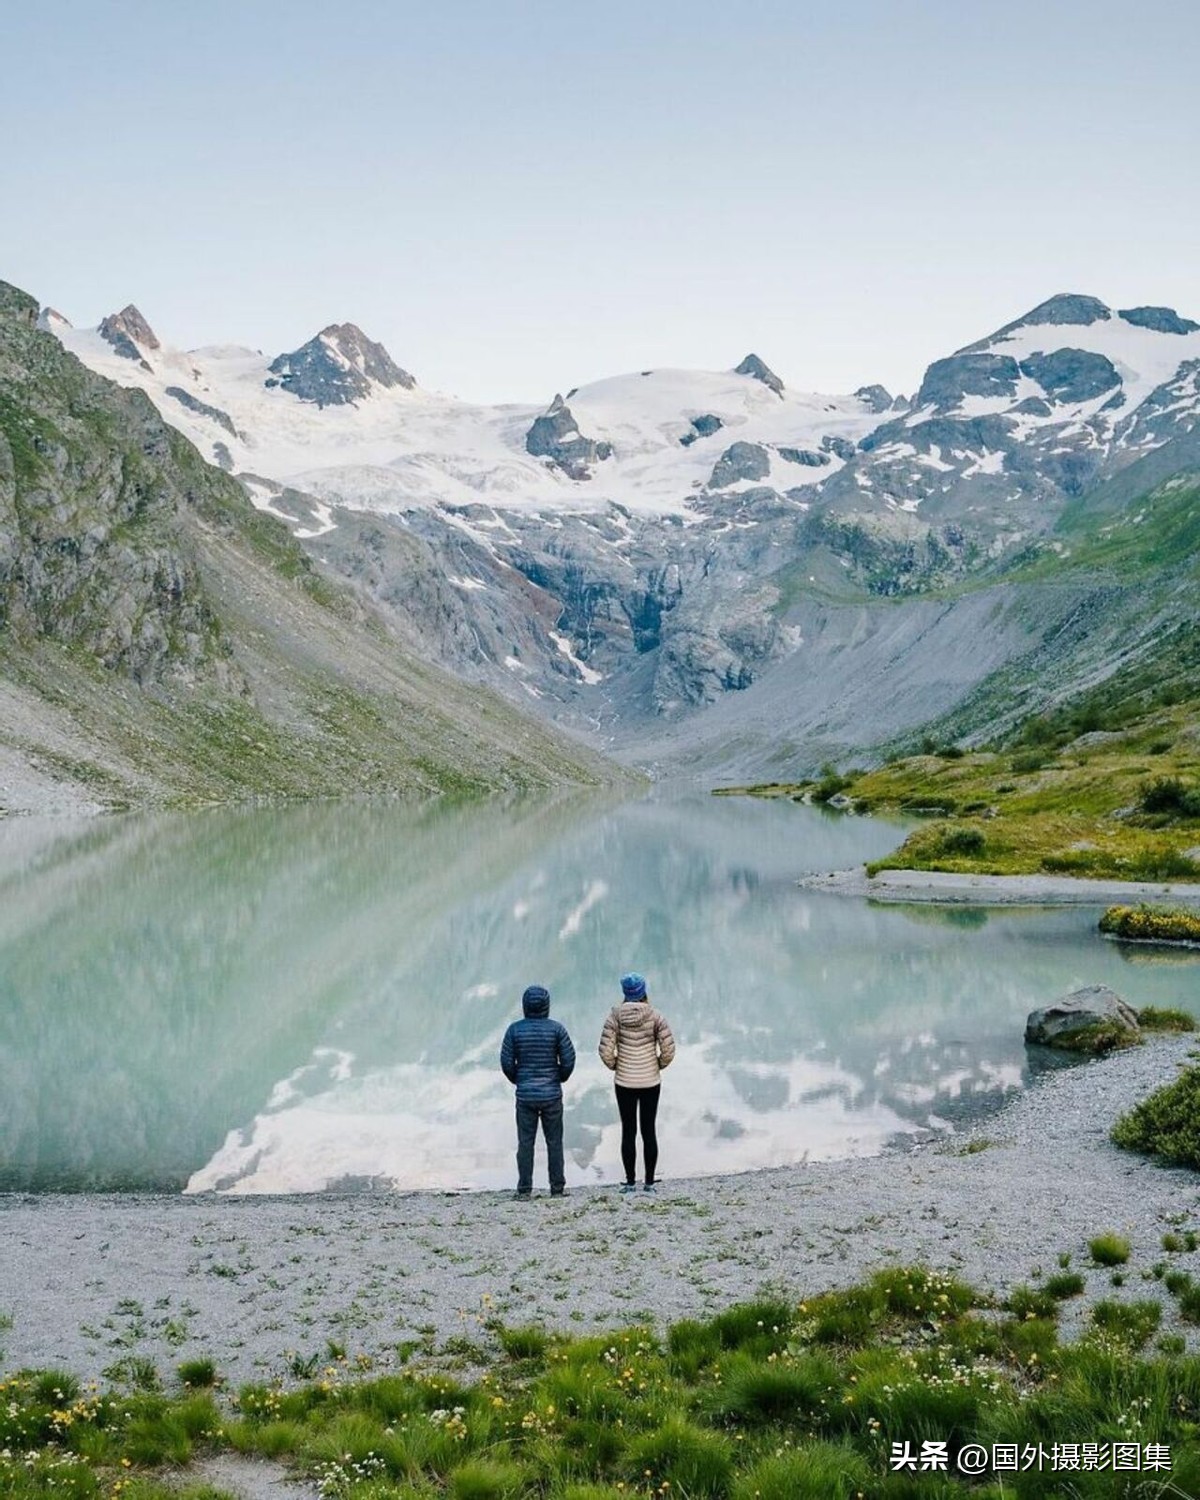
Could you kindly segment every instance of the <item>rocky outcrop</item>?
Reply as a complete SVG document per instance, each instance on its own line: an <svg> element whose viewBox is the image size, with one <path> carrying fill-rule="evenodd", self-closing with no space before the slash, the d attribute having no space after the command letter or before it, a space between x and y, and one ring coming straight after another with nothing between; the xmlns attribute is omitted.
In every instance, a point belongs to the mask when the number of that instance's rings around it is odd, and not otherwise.
<svg viewBox="0 0 1200 1500"><path fill-rule="evenodd" d="M958 354L934 362L927 370L914 402L917 408L932 406L943 410L958 407L964 396L1011 397L1015 395L1020 369L1016 360L1009 356L983 352Z"/></svg>
<svg viewBox="0 0 1200 1500"><path fill-rule="evenodd" d="M854 393L872 412L881 414L895 408L895 401L891 394L880 383L858 388Z"/></svg>
<svg viewBox="0 0 1200 1500"><path fill-rule="evenodd" d="M1099 353L1071 348L1063 348L1048 354L1034 353L1021 362L1020 371L1038 382L1052 402L1072 404L1088 401L1113 390L1120 385L1120 375L1109 359Z"/></svg>
<svg viewBox="0 0 1200 1500"><path fill-rule="evenodd" d="M319 406L350 404L368 397L376 388L412 390L416 384L415 378L396 364L382 344L371 340L354 324L346 323L327 327L297 350L278 356L268 368L275 379L267 381L268 386L278 385L301 400L312 402Z"/></svg>
<svg viewBox="0 0 1200 1500"><path fill-rule="evenodd" d="M694 443L698 438L711 436L724 426L723 420L715 414L706 413L691 419L691 430L683 435L680 439L680 445L686 447Z"/></svg>
<svg viewBox="0 0 1200 1500"><path fill-rule="evenodd" d="M1073 991L1044 1008L1031 1012L1027 1020L1024 1039L1027 1044L1045 1045L1071 1048L1080 1040L1080 1035L1102 1027L1107 1032L1127 1033L1132 1038L1139 1034L1138 1014L1122 998L1106 986L1096 985Z"/></svg>
<svg viewBox="0 0 1200 1500"><path fill-rule="evenodd" d="M770 473L770 455L762 445L739 441L727 448L714 466L709 482L709 489L722 490L742 481L755 482L765 479Z"/></svg>
<svg viewBox="0 0 1200 1500"><path fill-rule="evenodd" d="M1182 317L1173 309L1167 307L1144 306L1118 310L1118 316L1131 325L1169 334L1183 335L1200 330L1200 323Z"/></svg>
<svg viewBox="0 0 1200 1500"><path fill-rule="evenodd" d="M136 360L144 360L144 350L156 351L161 347L160 342L145 318L133 304L129 304L122 310L103 319L97 330L117 353L124 357Z"/></svg>
<svg viewBox="0 0 1200 1500"><path fill-rule="evenodd" d="M533 456L546 458L570 478L578 481L590 478L592 465L612 457L611 443L586 438L581 432L573 415L560 394L556 394L547 412L536 418L526 434L525 450Z"/></svg>
<svg viewBox="0 0 1200 1500"><path fill-rule="evenodd" d="M802 449L781 446L776 449L780 457L786 461L805 467L816 468L828 466L831 461L827 452L823 453L808 449Z"/></svg>
<svg viewBox="0 0 1200 1500"><path fill-rule="evenodd" d="M199 399L182 387L170 386L166 388L165 394L171 397L193 413L207 418L215 422L235 438L239 436L232 420L227 413L214 406Z"/></svg>
<svg viewBox="0 0 1200 1500"><path fill-rule="evenodd" d="M764 384L777 395L782 397L784 386L783 382L765 363L758 355L750 352L735 369L734 373L754 378Z"/></svg>

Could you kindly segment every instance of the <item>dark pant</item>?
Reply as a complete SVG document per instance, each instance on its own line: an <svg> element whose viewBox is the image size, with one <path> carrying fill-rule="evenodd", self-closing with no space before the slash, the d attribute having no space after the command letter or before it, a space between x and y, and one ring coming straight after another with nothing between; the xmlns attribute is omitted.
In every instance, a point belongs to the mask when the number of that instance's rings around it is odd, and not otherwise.
<svg viewBox="0 0 1200 1500"><path fill-rule="evenodd" d="M516 1100L518 1193L532 1192L533 1159L538 1123L540 1119L547 1149L550 1187L553 1192L561 1192L565 1185L563 1141L563 1100L538 1103Z"/></svg>
<svg viewBox="0 0 1200 1500"><path fill-rule="evenodd" d="M661 1089L661 1085L645 1088L629 1088L616 1084L615 1089L622 1127L621 1152L626 1181L633 1184L636 1174L636 1142L639 1111L645 1166L645 1182L654 1183L658 1154L658 1148L655 1124Z"/></svg>

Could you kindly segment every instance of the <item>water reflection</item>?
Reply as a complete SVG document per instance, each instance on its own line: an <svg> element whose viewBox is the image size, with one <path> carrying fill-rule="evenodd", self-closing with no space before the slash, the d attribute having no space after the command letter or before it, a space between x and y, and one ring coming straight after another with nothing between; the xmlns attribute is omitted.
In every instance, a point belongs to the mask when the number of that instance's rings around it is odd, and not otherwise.
<svg viewBox="0 0 1200 1500"><path fill-rule="evenodd" d="M897 842L897 830L873 819L826 819L803 807L662 794L615 808L564 801L455 809L343 804L108 822L77 829L0 826L0 1187L154 1186L242 1192L303 1191L365 1183L431 1186L508 1184L512 1176L512 1094L494 1065L500 1038L525 983L545 982L582 1055L567 1095L568 1168L574 1182L613 1178L619 1156L610 1078L594 1055L600 1027L623 969L645 971L681 1045L663 1088L663 1172L674 1176L876 1151L889 1136L990 1108L1027 1077L1021 1029L1028 1009L1082 983L1109 982L1134 1003L1199 1005L1196 969L1128 965L1119 950L1094 936L1095 914L1083 911L946 913L882 907L797 890L795 875L871 859Z"/></svg>

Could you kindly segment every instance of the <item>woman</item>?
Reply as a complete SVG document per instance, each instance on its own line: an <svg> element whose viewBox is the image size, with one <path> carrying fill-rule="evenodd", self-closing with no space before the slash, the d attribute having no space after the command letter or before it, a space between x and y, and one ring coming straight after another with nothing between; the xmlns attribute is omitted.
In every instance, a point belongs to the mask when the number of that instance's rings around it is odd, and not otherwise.
<svg viewBox="0 0 1200 1500"><path fill-rule="evenodd" d="M615 1092L622 1125L621 1155L626 1179L620 1191L627 1193L636 1190L636 1146L639 1115L645 1166L644 1191L654 1192L658 1150L655 1123L660 1093L660 1074L675 1057L675 1042L668 1022L648 1003L645 979L634 972L622 977L623 1002L613 1008L604 1024L598 1051L603 1064L615 1073Z"/></svg>

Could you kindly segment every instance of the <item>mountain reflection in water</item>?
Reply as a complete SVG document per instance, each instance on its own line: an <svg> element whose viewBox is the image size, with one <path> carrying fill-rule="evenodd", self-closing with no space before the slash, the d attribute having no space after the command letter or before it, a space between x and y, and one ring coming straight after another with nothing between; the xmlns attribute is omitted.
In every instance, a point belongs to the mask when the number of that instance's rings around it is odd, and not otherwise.
<svg viewBox="0 0 1200 1500"><path fill-rule="evenodd" d="M544 982L581 1055L565 1094L568 1177L578 1183L618 1177L617 1127L610 1079L594 1050L624 969L643 971L681 1046L664 1084L660 1131L664 1176L724 1172L877 1151L890 1136L985 1112L1029 1079L1021 1029L1028 1009L1082 983L1109 982L1135 1004L1199 1004L1200 967L1129 965L1094 933L1094 911L952 913L884 907L796 889L799 873L850 866L895 846L897 826L791 805L664 792L616 806L573 799L451 808L362 803L244 810L55 827L0 826L0 1188L145 1188L284 1193L378 1185L404 1187L506 1186L514 1179L512 1096L496 1065L500 1038L528 982Z"/></svg>

